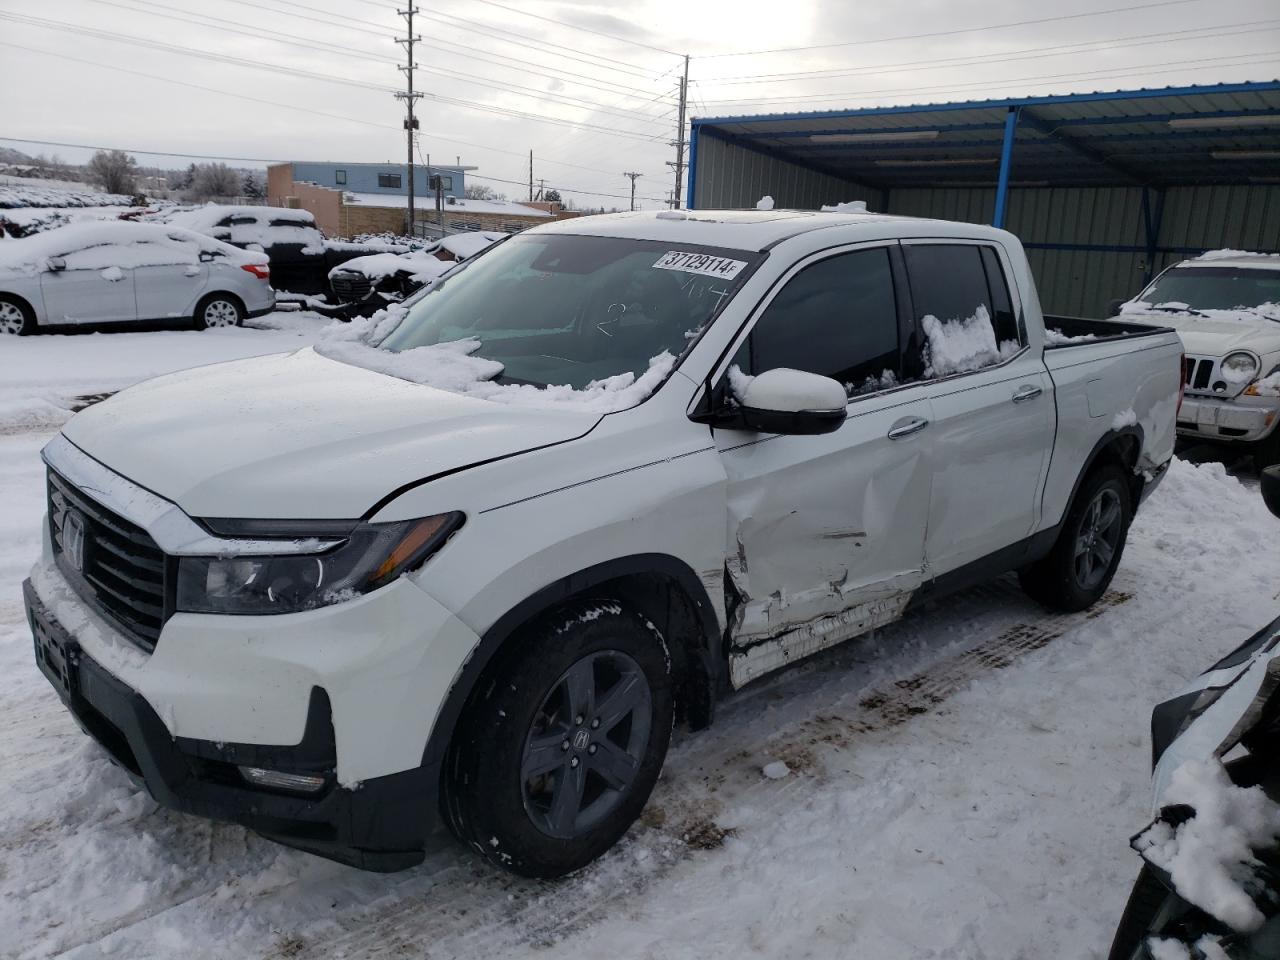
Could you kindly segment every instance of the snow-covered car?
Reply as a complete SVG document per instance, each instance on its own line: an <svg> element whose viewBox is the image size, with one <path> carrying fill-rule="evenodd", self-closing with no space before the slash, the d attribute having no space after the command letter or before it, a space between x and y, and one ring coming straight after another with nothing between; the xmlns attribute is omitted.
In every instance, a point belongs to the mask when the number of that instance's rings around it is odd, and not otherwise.
<svg viewBox="0 0 1280 960"><path fill-rule="evenodd" d="M526 876L562 876L605 852L639 816L662 767L675 717L705 727L721 694L900 617L909 606L1011 569L1044 605L1078 611L1102 597L1120 561L1131 517L1171 462L1181 347L1173 331L1139 324L1051 318L1063 341L1046 347L1044 321L1022 245L1008 232L967 224L844 213L668 211L567 220L522 232L456 269L415 298L293 354L200 368L140 384L74 416L45 450L50 494L44 551L24 589L40 665L78 719L160 803L244 824L282 842L368 869L393 870L419 862L442 824L488 860Z"/></svg>
<svg viewBox="0 0 1280 960"><path fill-rule="evenodd" d="M1154 766L1154 822L1134 837L1131 845L1144 861L1115 936L1108 960L1147 960L1153 958L1264 960L1280 956L1280 622L1277 618L1153 711L1151 726Z"/></svg>
<svg viewBox="0 0 1280 960"><path fill-rule="evenodd" d="M1154 318L1178 330L1186 350L1184 375L1186 396L1176 430L1183 437L1236 445L1252 451L1260 467L1280 461L1280 256L1221 250L1175 264L1160 275L1133 300L1121 306L1121 317Z"/></svg>
<svg viewBox="0 0 1280 960"><path fill-rule="evenodd" d="M165 222L204 234L238 247L266 253L269 258L276 286L279 290L304 295L320 295L329 293L327 278L331 268L348 260L375 252L401 252L408 248L395 245L364 245L329 241L324 238L312 214L306 210L263 206L235 206L208 204L194 209L160 212L157 217Z"/></svg>
<svg viewBox="0 0 1280 960"><path fill-rule="evenodd" d="M508 234L492 232L474 232L447 236L421 250L402 254L375 254L354 259L332 269L329 274L329 283L335 297L345 307L347 316L367 316L389 304L400 302L420 290L456 264L476 255Z"/></svg>
<svg viewBox="0 0 1280 960"><path fill-rule="evenodd" d="M0 334L31 334L46 326L185 319L199 328L233 326L273 310L275 299L267 258L177 227L114 221L76 223L0 244Z"/></svg>

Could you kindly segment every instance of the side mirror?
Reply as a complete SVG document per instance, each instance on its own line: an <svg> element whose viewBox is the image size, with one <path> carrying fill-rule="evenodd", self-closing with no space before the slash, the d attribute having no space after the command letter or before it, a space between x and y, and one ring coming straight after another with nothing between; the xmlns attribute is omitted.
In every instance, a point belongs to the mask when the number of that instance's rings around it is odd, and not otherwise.
<svg viewBox="0 0 1280 960"><path fill-rule="evenodd" d="M1268 508L1275 516L1280 517L1280 463L1262 469L1260 476L1260 485L1263 498Z"/></svg>
<svg viewBox="0 0 1280 960"><path fill-rule="evenodd" d="M206 263L211 262L215 259L215 255L211 252L203 250L199 252L198 257L199 262Z"/></svg>
<svg viewBox="0 0 1280 960"><path fill-rule="evenodd" d="M829 433L838 429L845 421L847 398L844 388L833 378L787 368L776 368L754 377L746 387L737 414L743 428L762 432L797 435L813 435Z"/></svg>
<svg viewBox="0 0 1280 960"><path fill-rule="evenodd" d="M49 257L46 262L48 270L52 272L59 272L65 270L66 266L66 262L64 258L60 257Z"/></svg>
<svg viewBox="0 0 1280 960"><path fill-rule="evenodd" d="M1122 307L1128 300L1121 298L1110 300L1108 307L1108 317L1115 317L1119 315Z"/></svg>

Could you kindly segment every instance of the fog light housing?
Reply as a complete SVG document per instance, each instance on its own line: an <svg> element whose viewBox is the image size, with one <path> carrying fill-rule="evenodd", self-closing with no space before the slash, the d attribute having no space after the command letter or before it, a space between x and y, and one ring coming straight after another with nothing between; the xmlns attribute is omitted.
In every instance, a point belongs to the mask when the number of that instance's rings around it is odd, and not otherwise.
<svg viewBox="0 0 1280 960"><path fill-rule="evenodd" d="M328 778L324 776L307 775L241 765L238 768L241 775L247 782L256 786L302 793L316 793L324 787Z"/></svg>

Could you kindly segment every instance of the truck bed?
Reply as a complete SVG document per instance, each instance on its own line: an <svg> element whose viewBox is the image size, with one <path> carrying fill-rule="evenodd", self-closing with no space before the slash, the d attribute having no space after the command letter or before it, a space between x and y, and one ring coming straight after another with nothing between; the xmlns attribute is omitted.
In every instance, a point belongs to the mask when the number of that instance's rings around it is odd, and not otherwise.
<svg viewBox="0 0 1280 960"><path fill-rule="evenodd" d="M1170 328L1115 319L1096 319L1050 315L1043 315L1046 332L1046 349L1059 349L1075 347L1097 342L1157 335L1172 332ZM1064 339L1058 340L1052 339L1054 333L1060 334Z"/></svg>

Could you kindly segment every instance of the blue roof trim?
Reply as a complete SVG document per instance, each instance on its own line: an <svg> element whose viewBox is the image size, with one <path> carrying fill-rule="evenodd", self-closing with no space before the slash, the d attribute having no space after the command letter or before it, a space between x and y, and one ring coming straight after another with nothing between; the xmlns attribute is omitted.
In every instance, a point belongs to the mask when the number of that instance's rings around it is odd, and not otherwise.
<svg viewBox="0 0 1280 960"><path fill-rule="evenodd" d="M1048 95L1036 97L998 99L807 112L695 118L690 121L695 126L792 120L840 119L861 116L875 116L985 109L1003 109L1058 104L1208 95L1280 91L1280 80L1173 87L1076 94ZM1143 122L1134 116L1129 122Z"/></svg>

